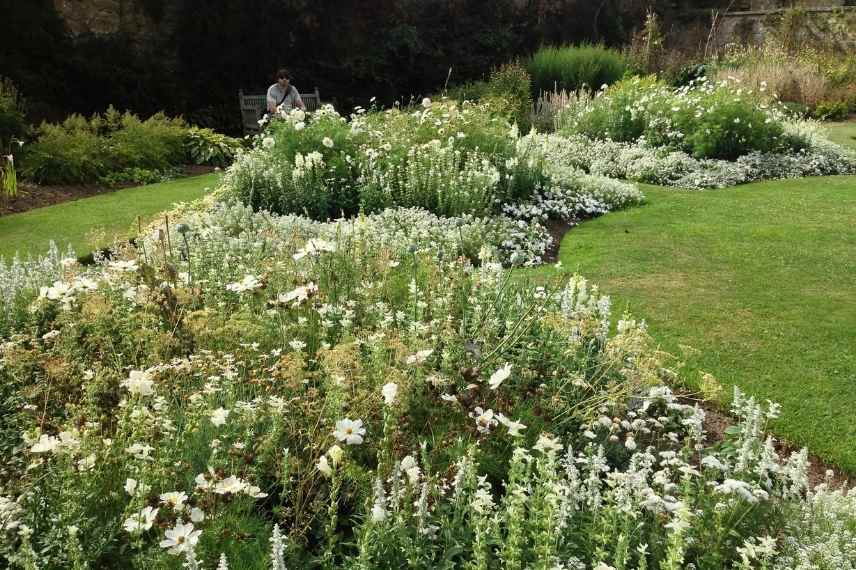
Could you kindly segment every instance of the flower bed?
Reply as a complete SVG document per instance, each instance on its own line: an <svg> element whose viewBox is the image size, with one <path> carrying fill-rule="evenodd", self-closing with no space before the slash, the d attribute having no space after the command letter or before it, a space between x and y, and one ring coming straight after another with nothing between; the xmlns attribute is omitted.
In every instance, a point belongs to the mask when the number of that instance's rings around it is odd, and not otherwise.
<svg viewBox="0 0 856 570"><path fill-rule="evenodd" d="M831 568L852 556L852 495L824 487L808 490L805 450L780 458L763 427L778 412L737 392L733 411L740 420L722 445L706 441L703 410L678 400L662 383L671 376L641 324L625 314L613 331L610 300L580 276L535 287L515 278L486 247L473 262L449 248L460 227L419 231L420 212L387 212L382 218L324 224L221 205L175 211L178 224L158 228L124 257L89 268L61 262L60 279L40 290L0 348L0 449L3 459L0 475L0 557L22 567L177 568L298 568L317 563L333 568L422 567L673 568L708 567Z"/></svg>
<svg viewBox="0 0 856 570"><path fill-rule="evenodd" d="M823 137L819 124L791 118L775 101L769 102L758 94L725 81L715 84L702 80L687 87L675 90L652 79L633 78L600 92L593 98L581 97L572 101L561 113L559 133L571 141L565 153L565 163L594 174L656 184L693 188L717 188L768 179L855 173L856 157Z"/></svg>
<svg viewBox="0 0 856 570"><path fill-rule="evenodd" d="M309 117L297 111L276 119L254 149L240 155L216 196L171 211L169 226L154 226L131 247L85 268L57 254L37 265L0 267L3 290L0 359L0 561L23 568L420 568L837 568L855 565L853 493L808 484L806 450L780 456L765 426L779 411L737 391L733 399L734 425L721 443L707 440L703 409L679 400L666 385L676 377L646 332L646 323L612 313L610 300L579 275L536 285L518 277L515 266L540 264L550 244L547 221L570 221L641 203L639 188L616 177L713 186L763 173L794 174L807 163L781 155L746 154L734 163L652 150L645 145L532 133L524 137L487 107L425 101L420 109L359 113L347 121L328 108ZM840 153L803 134L817 170L839 168Z"/></svg>

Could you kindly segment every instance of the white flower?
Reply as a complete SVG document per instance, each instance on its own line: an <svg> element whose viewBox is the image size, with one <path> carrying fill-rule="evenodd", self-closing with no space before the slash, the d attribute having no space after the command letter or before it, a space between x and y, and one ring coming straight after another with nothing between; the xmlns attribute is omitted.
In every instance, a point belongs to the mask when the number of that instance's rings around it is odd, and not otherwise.
<svg viewBox="0 0 856 570"><path fill-rule="evenodd" d="M283 305L291 304L292 307L297 307L313 295L318 292L318 286L311 282L305 286L298 287L289 292L278 296L276 302Z"/></svg>
<svg viewBox="0 0 856 570"><path fill-rule="evenodd" d="M562 449L562 445L555 439L547 435L542 433L533 448L544 453L548 453L552 451L558 452Z"/></svg>
<svg viewBox="0 0 856 570"><path fill-rule="evenodd" d="M172 507L173 511L180 512L184 509L184 504L188 497L186 493L182 492L174 492L165 493L160 495L160 500L162 504Z"/></svg>
<svg viewBox="0 0 856 570"><path fill-rule="evenodd" d="M275 139L272 137L265 137L262 142L262 146L266 149L271 149L275 144Z"/></svg>
<svg viewBox="0 0 856 570"><path fill-rule="evenodd" d="M406 364L420 364L424 362L427 358L433 354L433 349L426 349L428 350L423 350L411 355L406 358Z"/></svg>
<svg viewBox="0 0 856 570"><path fill-rule="evenodd" d="M421 103L424 109L425 108L430 108L432 103L431 99L427 97L424 97Z"/></svg>
<svg viewBox="0 0 856 570"><path fill-rule="evenodd" d="M190 512L190 518L192 522L197 523L204 521L205 517L205 513L201 509L197 507L193 507Z"/></svg>
<svg viewBox="0 0 856 570"><path fill-rule="evenodd" d="M335 444L328 449L327 454L332 461L334 465L339 463L344 455L344 451L339 446Z"/></svg>
<svg viewBox="0 0 856 570"><path fill-rule="evenodd" d="M309 239L303 247L292 256L295 261L298 261L308 255L317 256L324 252L334 252L338 249L335 243L317 239Z"/></svg>
<svg viewBox="0 0 856 570"><path fill-rule="evenodd" d="M153 447L146 444L135 443L126 449L126 452L132 455L137 459L144 460L152 460L151 453L154 449Z"/></svg>
<svg viewBox="0 0 856 570"><path fill-rule="evenodd" d="M129 377L120 384L126 388L132 395L143 396L149 396L154 393L153 388L154 383L149 372L145 371L132 370L129 374Z"/></svg>
<svg viewBox="0 0 856 570"><path fill-rule="evenodd" d="M122 527L129 533L133 534L150 530L156 518L159 509L148 506L125 520Z"/></svg>
<svg viewBox="0 0 856 570"><path fill-rule="evenodd" d="M242 492L247 487L246 482L235 476L231 476L218 482L214 487L214 492L221 495L230 494L236 494Z"/></svg>
<svg viewBox="0 0 856 570"><path fill-rule="evenodd" d="M201 530L195 530L192 523L185 523L178 521L175 527L168 529L165 533L165 539L160 542L160 546L167 549L172 554L180 555L189 552L193 552L200 536L202 532Z"/></svg>
<svg viewBox="0 0 856 570"><path fill-rule="evenodd" d="M366 431L362 426L363 422L359 419L354 421L346 418L338 421L333 435L340 441L343 441L349 445L360 445L363 441L363 436Z"/></svg>
<svg viewBox="0 0 856 570"><path fill-rule="evenodd" d="M527 426L518 421L514 421L500 413L497 416L498 421L508 429L509 434L513 437L518 437L524 435L519 431L527 427Z"/></svg>
<svg viewBox="0 0 856 570"><path fill-rule="evenodd" d="M302 109L296 108L291 111L289 118L296 122L301 122L305 120L305 113Z"/></svg>
<svg viewBox="0 0 856 570"><path fill-rule="evenodd" d="M442 400L450 402L457 402L458 400L456 396L450 394L444 393L440 396Z"/></svg>
<svg viewBox="0 0 856 570"><path fill-rule="evenodd" d="M221 407L211 412L210 419L212 424L218 427L225 425L225 424L230 413L230 410L225 409Z"/></svg>
<svg viewBox="0 0 856 570"><path fill-rule="evenodd" d="M53 436L42 434L39 439L29 450L33 453L47 453L56 451L60 444L59 439Z"/></svg>
<svg viewBox="0 0 856 570"><path fill-rule="evenodd" d="M398 390L398 384L390 382L383 386L382 391L383 396L385 400L385 405L391 405L394 403Z"/></svg>
<svg viewBox="0 0 856 570"><path fill-rule="evenodd" d="M496 419L494 419L494 413L492 409L484 410L480 407L476 407L473 412L469 414L471 418L475 419L477 430L481 433L489 433L492 427L498 423Z"/></svg>
<svg viewBox="0 0 856 570"><path fill-rule="evenodd" d="M317 467L318 471L322 473L326 477L330 477L332 474L332 468L326 456L322 455L318 461Z"/></svg>
<svg viewBox="0 0 856 570"><path fill-rule="evenodd" d="M305 127L305 123L301 121L294 124L294 130L296 131L300 131L304 129Z"/></svg>
<svg viewBox="0 0 856 570"><path fill-rule="evenodd" d="M124 488L127 494L133 496L135 491L137 487L138 482L134 479L130 478L127 478L125 483Z"/></svg>
<svg viewBox="0 0 856 570"><path fill-rule="evenodd" d="M256 276L247 274L240 282L231 283L226 285L227 290L237 293L242 293L248 291L252 291L261 287L261 283Z"/></svg>
<svg viewBox="0 0 856 570"><path fill-rule="evenodd" d="M371 513L371 517L373 522L383 522L387 517L387 512L380 504L375 504L372 508Z"/></svg>
<svg viewBox="0 0 856 570"><path fill-rule="evenodd" d="M109 263L108 267L113 270L120 272L136 272L138 268L137 262L133 260L117 260Z"/></svg>
<svg viewBox="0 0 856 570"><path fill-rule="evenodd" d="M331 138L327 137L323 137L322 143L325 147L329 148L333 148L334 146L334 142Z"/></svg>
<svg viewBox="0 0 856 570"><path fill-rule="evenodd" d="M506 363L505 365L493 373L489 379L489 385L491 389L495 390L510 376L511 372L512 364Z"/></svg>

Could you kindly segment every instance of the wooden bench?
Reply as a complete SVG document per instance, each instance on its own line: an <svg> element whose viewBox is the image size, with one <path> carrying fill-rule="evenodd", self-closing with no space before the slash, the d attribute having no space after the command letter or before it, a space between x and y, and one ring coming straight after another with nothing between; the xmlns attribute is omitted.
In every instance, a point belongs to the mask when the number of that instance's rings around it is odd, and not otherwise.
<svg viewBox="0 0 856 570"><path fill-rule="evenodd" d="M243 129L245 134L256 134L261 130L258 121L262 113L267 108L266 93L260 93L246 94L243 90L239 90L238 94L241 113ZM320 95L317 86L313 92L309 93L299 93L307 111L315 111L321 107Z"/></svg>

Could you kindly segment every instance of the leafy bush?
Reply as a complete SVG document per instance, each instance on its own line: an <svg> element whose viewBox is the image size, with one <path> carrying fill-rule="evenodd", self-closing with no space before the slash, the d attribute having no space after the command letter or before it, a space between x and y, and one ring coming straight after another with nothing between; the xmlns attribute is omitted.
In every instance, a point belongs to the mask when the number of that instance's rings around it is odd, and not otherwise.
<svg viewBox="0 0 856 570"><path fill-rule="evenodd" d="M542 47L533 55L527 66L536 93L558 90L575 91L582 88L595 89L614 83L624 76L628 68L628 64L625 58L620 52L598 45L578 45L580 46Z"/></svg>
<svg viewBox="0 0 856 570"><path fill-rule="evenodd" d="M242 145L240 140L216 132L210 129L193 127L187 130L185 144L188 155L193 164L208 165L220 167L225 167L231 164Z"/></svg>
<svg viewBox="0 0 856 570"><path fill-rule="evenodd" d="M26 178L42 184L70 184L92 182L107 174L111 169L110 149L107 140L96 132L83 116L72 115L59 125L44 123L39 127L37 140L26 147L23 161L22 174Z"/></svg>
<svg viewBox="0 0 856 570"><path fill-rule="evenodd" d="M216 160L234 144L233 139L205 133L196 135L181 118L170 118L160 112L144 120L129 112L122 113L111 107L102 115L96 114L88 119L74 114L58 125L45 123L38 129L38 139L27 147L24 159L24 176L42 184L91 183L103 179L111 183L133 180L125 174L147 171L161 175L188 161L188 137L197 137L192 146L198 152L197 156ZM155 174L149 176L136 176L147 183ZM210 143L220 145L215 150L205 145ZM210 142L201 143L202 138Z"/></svg>
<svg viewBox="0 0 856 570"><path fill-rule="evenodd" d="M137 167L133 167L117 171L111 172L103 176L99 179L99 183L105 186L112 187L116 187L126 185L132 185L136 186L152 184L165 181L180 175L180 169L174 169L165 171L157 170L151 170Z"/></svg>
<svg viewBox="0 0 856 570"><path fill-rule="evenodd" d="M560 119L562 131L568 134L580 134L596 139L607 139L624 142L634 142L643 138L651 146L690 153L697 158L711 158L733 160L750 152L775 152L790 148L791 140L783 136L782 111L765 103L758 95L727 82L714 84L703 80L682 88L674 90L653 78L633 78L619 83L601 92L590 102L586 101L567 108Z"/></svg>
<svg viewBox="0 0 856 570"><path fill-rule="evenodd" d="M182 119L166 117L163 113L158 113L143 121L131 113L125 113L121 118L121 125L108 136L112 167L125 168L137 167L152 170L162 170L188 162L184 145L187 135L187 125Z"/></svg>

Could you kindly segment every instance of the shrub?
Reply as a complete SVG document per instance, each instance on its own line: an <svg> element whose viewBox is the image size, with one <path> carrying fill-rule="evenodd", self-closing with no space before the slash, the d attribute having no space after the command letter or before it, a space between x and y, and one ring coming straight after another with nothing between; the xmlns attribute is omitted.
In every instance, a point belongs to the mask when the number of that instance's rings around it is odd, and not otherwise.
<svg viewBox="0 0 856 570"><path fill-rule="evenodd" d="M703 80L675 90L650 77L625 80L600 93L591 102L581 102L566 109L561 118L562 131L568 134L579 134L595 139L606 139L624 142L632 142L643 139L651 146L690 153L697 158L713 158L731 160L750 152L769 152L781 150L788 146L789 140L783 134L781 111L768 105L754 93L727 82L715 84Z"/></svg>
<svg viewBox="0 0 856 570"><path fill-rule="evenodd" d="M623 77L628 68L627 62L620 52L598 45L579 45L581 46L542 47L532 57L527 66L533 82L535 93L557 90L575 91L584 87L595 89L614 83Z"/></svg>
<svg viewBox="0 0 856 570"><path fill-rule="evenodd" d="M26 147L23 162L22 175L41 184L70 184L92 182L107 174L111 169L110 150L106 139L98 135L91 127L84 117L72 115L61 124L56 125L44 123L39 127L37 140Z"/></svg>
<svg viewBox="0 0 856 570"><path fill-rule="evenodd" d="M37 140L28 146L24 158L24 176L42 184L59 184L92 183L104 178L112 183L129 179L122 173L146 171L163 173L187 162L188 154L186 147L188 128L182 119L168 117L162 113L158 113L143 121L130 112L122 113L111 107L102 115L96 114L88 119L79 115L72 115L60 124L43 123L38 132Z"/></svg>
<svg viewBox="0 0 856 570"><path fill-rule="evenodd" d="M243 144L240 140L218 133L210 129L193 127L187 130L185 144L188 155L193 164L208 165L220 167L227 167L234 159L236 154Z"/></svg>
<svg viewBox="0 0 856 570"><path fill-rule="evenodd" d="M162 113L158 113L143 121L131 113L125 113L121 119L121 126L109 135L109 142L113 167L124 168L136 167L152 170L161 170L187 162L185 147L187 128L186 123L181 119L168 117Z"/></svg>

